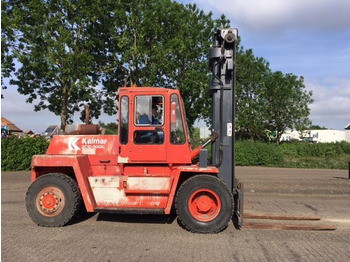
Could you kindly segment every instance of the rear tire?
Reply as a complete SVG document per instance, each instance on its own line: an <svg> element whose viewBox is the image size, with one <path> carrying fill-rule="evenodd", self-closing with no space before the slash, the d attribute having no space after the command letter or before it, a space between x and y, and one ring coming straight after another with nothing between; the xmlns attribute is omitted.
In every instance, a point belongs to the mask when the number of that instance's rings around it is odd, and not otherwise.
<svg viewBox="0 0 350 262"><path fill-rule="evenodd" d="M33 221L40 226L53 227L59 227L66 224L79 213L82 201L81 195L76 182L70 176L59 173L52 173L43 175L36 179L30 186L27 192L25 201L28 214Z"/></svg>
<svg viewBox="0 0 350 262"><path fill-rule="evenodd" d="M175 206L177 214L181 222L186 229L192 232L203 233L216 233L221 231L227 227L229 221L231 220L233 212L233 196L226 184L216 177L208 175L197 175L190 178L182 184L177 193L175 201Z"/></svg>

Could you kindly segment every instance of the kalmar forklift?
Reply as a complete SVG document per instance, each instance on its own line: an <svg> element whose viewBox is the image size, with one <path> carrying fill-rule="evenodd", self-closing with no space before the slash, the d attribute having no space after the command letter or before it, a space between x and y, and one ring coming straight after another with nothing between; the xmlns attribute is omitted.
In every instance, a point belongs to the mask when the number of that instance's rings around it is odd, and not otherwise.
<svg viewBox="0 0 350 262"><path fill-rule="evenodd" d="M29 215L36 224L46 227L58 227L66 225L83 210L90 212L125 214L156 214L169 215L174 207L180 221L187 230L199 233L216 233L225 229L232 220L237 229L242 226L243 194L240 184L235 179L234 147L235 141L235 84L237 29L219 29L215 34L214 41L209 54L209 64L212 74L209 90L212 98L212 135L208 141L192 150L190 145L184 105L179 90L153 87L123 87L119 89L119 114L118 135L101 135L99 126L93 124L67 125L64 135L54 136L45 155L33 155L31 169L31 184L26 195L26 207ZM208 165L206 147L210 143L212 150L211 165Z"/></svg>

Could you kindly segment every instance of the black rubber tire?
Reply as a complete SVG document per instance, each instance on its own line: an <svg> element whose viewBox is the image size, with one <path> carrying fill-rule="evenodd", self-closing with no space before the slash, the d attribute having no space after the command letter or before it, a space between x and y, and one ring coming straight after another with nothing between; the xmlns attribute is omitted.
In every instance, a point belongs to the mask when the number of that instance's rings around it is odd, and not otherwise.
<svg viewBox="0 0 350 262"><path fill-rule="evenodd" d="M39 176L30 186L26 194L26 199L25 199L27 211L30 217L37 225L47 227L60 227L65 225L75 217L80 211L82 200L76 181L66 174L58 173L52 173ZM55 202L59 207L57 211L50 209L51 213L46 209L44 209L43 198L47 195L52 193L49 192L58 192L58 194L53 194L54 197L58 197Z"/></svg>
<svg viewBox="0 0 350 262"><path fill-rule="evenodd" d="M233 215L233 197L231 192L223 181L214 176L206 175L196 175L185 181L178 190L175 201L175 206L178 217L184 227L191 232L200 233L218 233L226 228ZM192 215L189 209L190 201L191 196L197 191L202 189L214 192L220 200L221 204L221 208L218 209L218 214L209 221L201 221Z"/></svg>

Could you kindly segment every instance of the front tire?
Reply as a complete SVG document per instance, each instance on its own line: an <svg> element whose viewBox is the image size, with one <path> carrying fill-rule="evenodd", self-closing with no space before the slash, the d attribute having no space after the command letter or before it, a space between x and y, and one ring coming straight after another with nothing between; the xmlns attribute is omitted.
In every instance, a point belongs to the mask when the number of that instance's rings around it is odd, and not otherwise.
<svg viewBox="0 0 350 262"><path fill-rule="evenodd" d="M36 179L30 186L27 192L25 201L28 214L33 221L40 226L53 227L59 227L66 224L77 215L80 210L82 200L81 195L76 182L70 176L59 173L52 173L43 175Z"/></svg>
<svg viewBox="0 0 350 262"><path fill-rule="evenodd" d="M227 186L221 180L216 177L208 175L197 175L190 178L181 185L176 196L175 205L176 211L179 218L184 227L191 232L202 233L216 233L221 231L227 227L228 223L232 217L233 211L233 197L231 192Z"/></svg>

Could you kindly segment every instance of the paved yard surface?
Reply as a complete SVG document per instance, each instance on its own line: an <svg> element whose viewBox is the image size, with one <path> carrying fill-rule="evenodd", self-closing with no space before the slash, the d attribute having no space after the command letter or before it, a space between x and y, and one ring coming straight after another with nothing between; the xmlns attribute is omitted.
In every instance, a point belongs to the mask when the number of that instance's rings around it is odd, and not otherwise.
<svg viewBox="0 0 350 262"><path fill-rule="evenodd" d="M246 229L236 230L231 223L225 231L218 234L210 235L192 234L180 227L175 216L140 216L101 214L94 214L62 228L44 228L36 226L27 215L24 204L25 193L30 183L30 172L1 172L1 253L2 261L143 261L343 261L350 261L350 181L346 170L321 170L238 167L236 170L238 178L245 184L245 211L252 213L259 213L321 216L322 220L313 222L301 222L322 225L334 225L338 228L334 231L260 230Z"/></svg>

